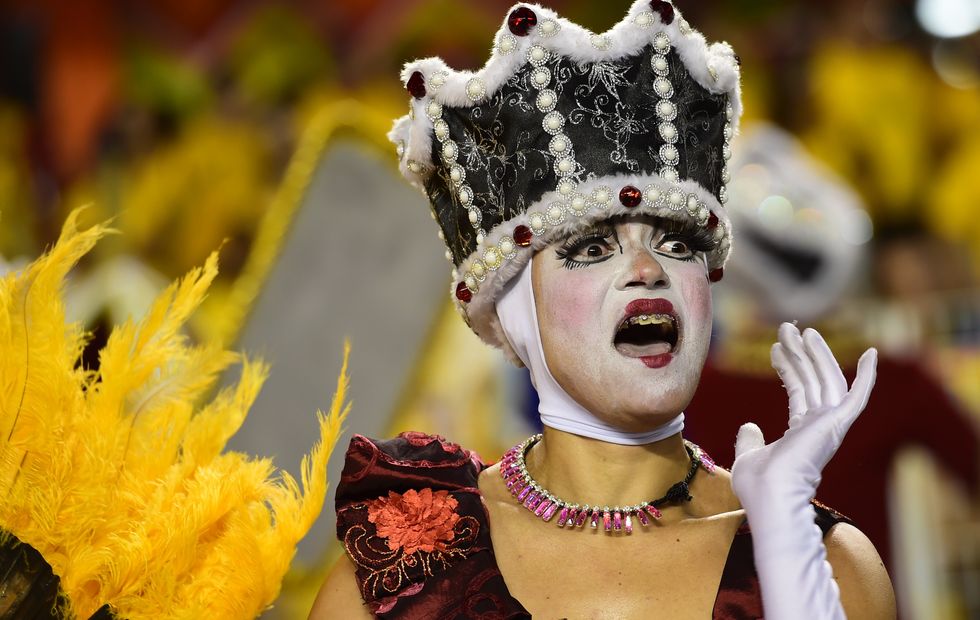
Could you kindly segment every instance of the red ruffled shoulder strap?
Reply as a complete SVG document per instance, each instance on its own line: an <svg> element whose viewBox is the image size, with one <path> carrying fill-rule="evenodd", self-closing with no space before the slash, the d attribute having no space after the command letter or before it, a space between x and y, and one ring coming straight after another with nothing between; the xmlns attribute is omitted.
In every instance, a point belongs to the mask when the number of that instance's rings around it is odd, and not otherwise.
<svg viewBox="0 0 980 620"><path fill-rule="evenodd" d="M351 441L336 497L337 535L356 568L356 576L365 602L378 617L403 617L460 618L480 615L489 618L519 617L524 610L508 593L494 559L486 514L477 485L478 474L486 467L478 455L440 437L421 433L404 433L391 440L375 440L356 434Z"/></svg>

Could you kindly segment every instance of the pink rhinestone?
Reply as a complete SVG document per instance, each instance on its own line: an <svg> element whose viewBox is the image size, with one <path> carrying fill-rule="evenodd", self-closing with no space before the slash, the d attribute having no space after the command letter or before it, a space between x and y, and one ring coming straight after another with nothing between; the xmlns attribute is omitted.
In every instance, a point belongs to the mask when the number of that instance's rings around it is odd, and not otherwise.
<svg viewBox="0 0 980 620"><path fill-rule="evenodd" d="M545 500L538 504L534 511L535 515L540 517L548 507L550 507L553 503L549 500Z"/></svg>
<svg viewBox="0 0 980 620"><path fill-rule="evenodd" d="M522 503L529 495L533 489L529 484L521 490L517 496L517 500Z"/></svg>
<svg viewBox="0 0 980 620"><path fill-rule="evenodd" d="M585 523L588 517L588 510L583 509L578 512L575 521L575 527L582 527Z"/></svg>
<svg viewBox="0 0 980 620"><path fill-rule="evenodd" d="M511 488L511 492L513 496L517 497L519 494L526 486L524 480L518 476L518 479Z"/></svg>
<svg viewBox="0 0 980 620"><path fill-rule="evenodd" d="M616 511L613 516L613 526L614 530L618 531L622 530L622 514L618 511Z"/></svg>
<svg viewBox="0 0 980 620"><path fill-rule="evenodd" d="M563 507L559 514L558 523L557 521L559 527L564 527L567 521L569 511L569 507Z"/></svg>
<svg viewBox="0 0 980 620"><path fill-rule="evenodd" d="M521 480L521 475L518 473L508 478L505 484L507 488L513 490L514 486Z"/></svg>
<svg viewBox="0 0 980 620"><path fill-rule="evenodd" d="M604 511L602 516L603 524L604 528L606 532L610 532L612 528L612 518L610 512Z"/></svg>
<svg viewBox="0 0 980 620"><path fill-rule="evenodd" d="M515 473L516 473L519 468L517 465L511 465L506 467L506 468L502 470L502 476L507 479Z"/></svg>
<svg viewBox="0 0 980 620"><path fill-rule="evenodd" d="M540 500L540 496L536 491L532 491L526 498L523 502L524 506L533 511L534 508Z"/></svg>
<svg viewBox="0 0 980 620"><path fill-rule="evenodd" d="M576 516L576 509L571 507L568 508L569 511L566 518L566 527L574 527Z"/></svg>
<svg viewBox="0 0 980 620"><path fill-rule="evenodd" d="M553 502L544 512L540 517L546 522L550 521L553 517L557 511L559 504Z"/></svg>
<svg viewBox="0 0 980 620"><path fill-rule="evenodd" d="M652 505L647 505L643 507L645 511L646 510L649 515L656 519L660 519L662 515L661 511Z"/></svg>
<svg viewBox="0 0 980 620"><path fill-rule="evenodd" d="M642 526L648 526L650 522L646 513L642 510L636 511L636 516Z"/></svg>
<svg viewBox="0 0 980 620"><path fill-rule="evenodd" d="M597 528L600 518L600 514L597 510L593 510L590 521L590 528Z"/></svg>
<svg viewBox="0 0 980 620"><path fill-rule="evenodd" d="M710 456L704 451L700 449L700 456L702 465L708 473L713 473L716 467L716 464Z"/></svg>

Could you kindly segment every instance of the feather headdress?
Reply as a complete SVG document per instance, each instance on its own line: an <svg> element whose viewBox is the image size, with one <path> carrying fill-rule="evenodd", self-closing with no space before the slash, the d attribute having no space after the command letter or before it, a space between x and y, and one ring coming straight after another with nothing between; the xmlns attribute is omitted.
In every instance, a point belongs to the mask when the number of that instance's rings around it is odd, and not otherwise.
<svg viewBox="0 0 980 620"><path fill-rule="evenodd" d="M301 484L270 461L222 450L242 423L267 374L267 366L216 346L193 345L180 329L201 301L217 272L216 255L163 292L142 321L117 326L101 352L98 371L87 370L78 363L86 338L80 326L66 323L61 291L68 270L108 231L104 226L78 231L76 211L65 224L60 239L49 252L23 270L0 278L0 498L0 529L39 551L60 581L63 593L60 614L86 618L105 604L123 618L253 618L273 602L300 539L312 525L325 500L327 463L350 405L345 405L348 347L329 414L318 413L320 439L302 463ZM223 370L240 362L240 382L204 402Z"/></svg>

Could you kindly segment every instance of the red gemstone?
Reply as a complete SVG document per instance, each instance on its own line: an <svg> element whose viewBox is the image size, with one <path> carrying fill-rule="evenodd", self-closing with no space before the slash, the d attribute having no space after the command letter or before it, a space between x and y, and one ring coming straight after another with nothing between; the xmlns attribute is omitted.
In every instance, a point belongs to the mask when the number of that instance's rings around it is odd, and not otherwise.
<svg viewBox="0 0 980 620"><path fill-rule="evenodd" d="M639 205L642 199L642 193L638 188L629 185L622 188L619 194L619 199L623 205L629 208L635 207Z"/></svg>
<svg viewBox="0 0 980 620"><path fill-rule="evenodd" d="M472 293L466 285L465 282L460 282L456 288L455 294L458 299L464 303L469 303L472 299Z"/></svg>
<svg viewBox="0 0 980 620"><path fill-rule="evenodd" d="M521 247L526 247L531 244L532 236L532 232L528 226L520 225L513 230L513 237L516 244Z"/></svg>
<svg viewBox="0 0 980 620"><path fill-rule="evenodd" d="M710 282L717 282L722 280L724 272L722 267L709 271L708 277Z"/></svg>
<svg viewBox="0 0 980 620"><path fill-rule="evenodd" d="M719 221L717 216L712 212L710 212L707 224L707 229L711 230L717 227Z"/></svg>
<svg viewBox="0 0 980 620"><path fill-rule="evenodd" d="M424 97L426 93L425 83L423 74L416 70L411 76L406 85L408 92L417 99Z"/></svg>
<svg viewBox="0 0 980 620"><path fill-rule="evenodd" d="M526 36L529 32L530 28L536 25L537 21L536 15L530 8L522 6L511 12L508 18L508 25L511 32L517 36Z"/></svg>
<svg viewBox="0 0 980 620"><path fill-rule="evenodd" d="M651 0L650 5L652 11L659 14L661 22L666 25L671 24L674 18L674 8L671 3L664 0Z"/></svg>

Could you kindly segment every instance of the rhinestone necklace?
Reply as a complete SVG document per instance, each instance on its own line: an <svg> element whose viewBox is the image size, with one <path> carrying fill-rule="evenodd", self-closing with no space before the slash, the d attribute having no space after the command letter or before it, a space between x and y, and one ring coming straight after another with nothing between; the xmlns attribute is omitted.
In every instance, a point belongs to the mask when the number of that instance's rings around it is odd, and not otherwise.
<svg viewBox="0 0 980 620"><path fill-rule="evenodd" d="M666 504L694 499L689 493L689 485L700 466L710 473L714 471L715 463L700 447L689 441L683 440L691 461L691 465L685 479L672 485L664 496L647 502L622 507L579 505L562 500L537 483L526 469L525 457L530 448L543 438L541 434L537 434L508 450L500 462L500 472L506 486L519 503L544 521L549 522L557 514L559 528L583 528L587 521L591 529L599 529L600 523L607 534L626 532L632 534L634 517L643 526L649 526L651 519L659 519L662 515L659 508Z"/></svg>

